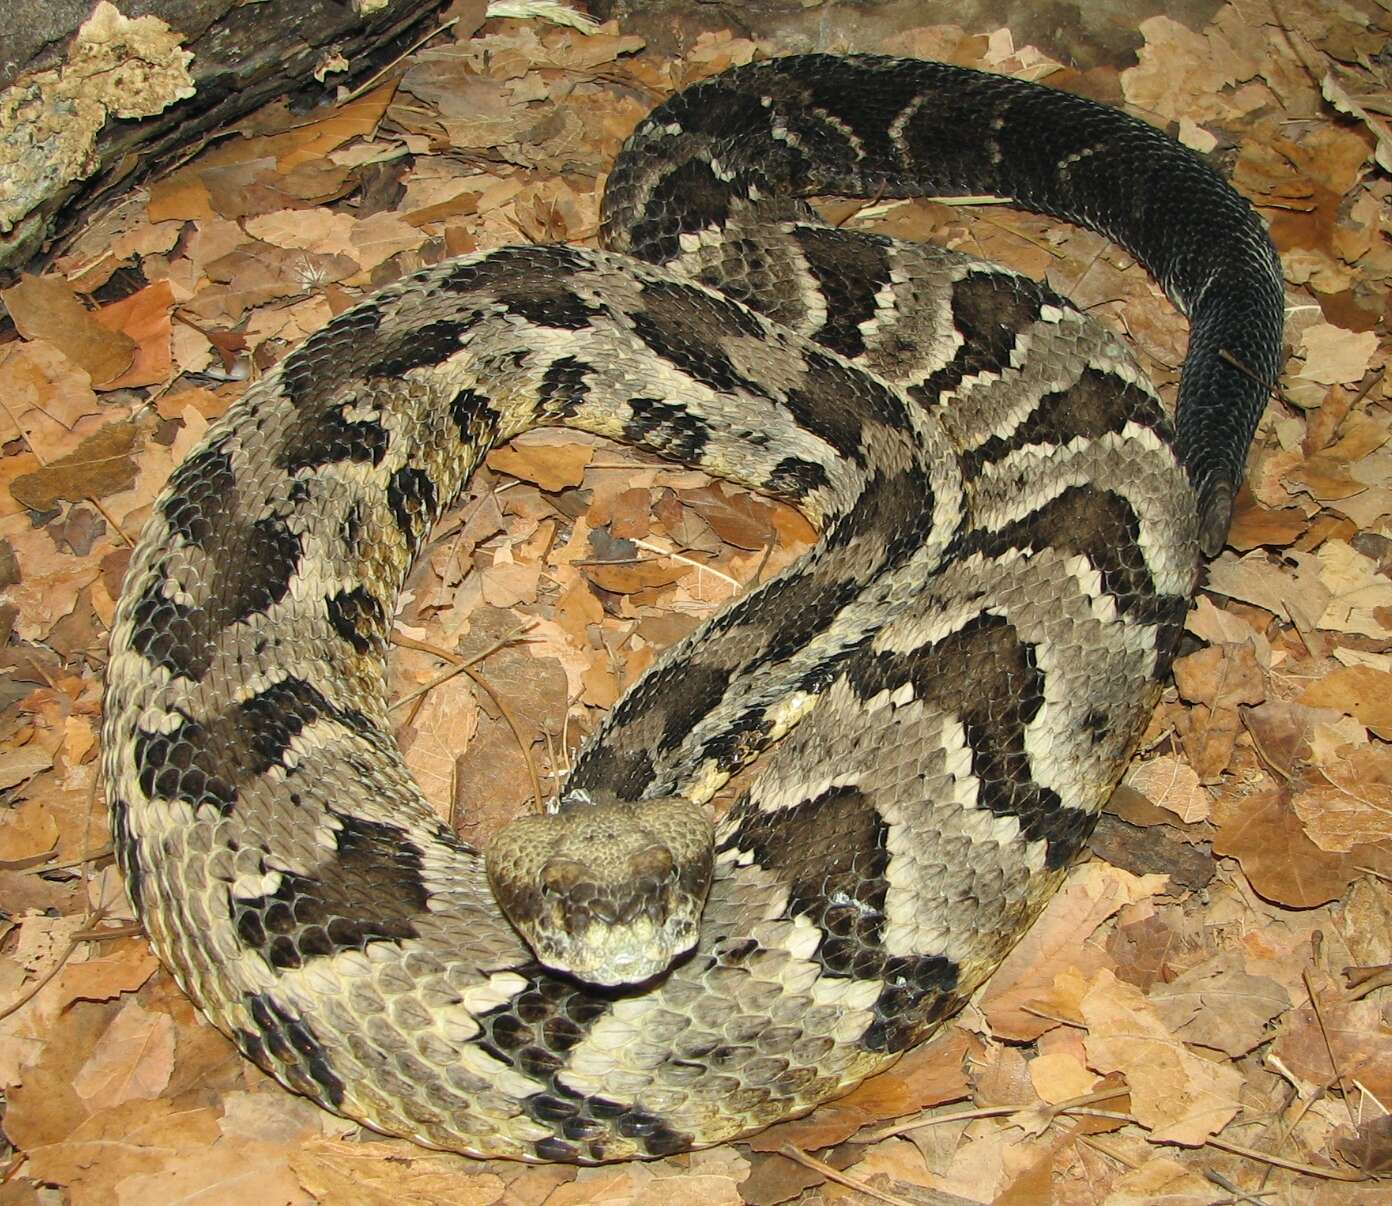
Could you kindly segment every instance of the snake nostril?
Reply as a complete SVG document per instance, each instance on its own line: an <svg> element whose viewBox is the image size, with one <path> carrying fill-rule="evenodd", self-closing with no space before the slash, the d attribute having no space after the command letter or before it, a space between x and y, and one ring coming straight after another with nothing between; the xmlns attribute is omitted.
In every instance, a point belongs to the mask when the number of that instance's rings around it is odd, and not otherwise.
<svg viewBox="0 0 1392 1206"><path fill-rule="evenodd" d="M544 894L562 896L571 894L587 877L586 869L583 864L573 859L562 857L553 857L544 864L541 873L541 889Z"/></svg>
<svg viewBox="0 0 1392 1206"><path fill-rule="evenodd" d="M673 877L675 870L675 862L672 854L667 846L655 843L632 855L630 861L630 873L632 881L649 880L655 885Z"/></svg>

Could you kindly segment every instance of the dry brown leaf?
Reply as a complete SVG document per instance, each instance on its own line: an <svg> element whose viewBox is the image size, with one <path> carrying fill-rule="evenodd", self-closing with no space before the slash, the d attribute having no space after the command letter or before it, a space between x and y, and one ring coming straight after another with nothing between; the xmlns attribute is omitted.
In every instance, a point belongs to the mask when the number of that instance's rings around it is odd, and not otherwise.
<svg viewBox="0 0 1392 1206"><path fill-rule="evenodd" d="M1368 744L1351 750L1336 762L1323 764L1317 768L1320 778L1294 792L1292 803L1310 839L1323 850L1342 854L1362 845L1380 842L1392 843L1392 748L1381 744Z"/></svg>
<svg viewBox="0 0 1392 1206"><path fill-rule="evenodd" d="M446 816L454 798L458 759L476 735L480 721L474 686L466 676L458 675L433 687L412 711L399 710L398 715L411 717L410 728L397 731L397 737L409 769L432 804ZM426 666L420 677L424 681L434 680L441 672L439 662L421 657L421 663Z"/></svg>
<svg viewBox="0 0 1392 1206"><path fill-rule="evenodd" d="M1202 33L1194 31L1167 15L1149 17L1138 24L1146 43L1137 54L1138 65L1120 73L1124 95L1131 104L1169 119L1186 118L1199 121L1228 117L1235 111L1226 91L1233 83L1251 78L1259 70L1260 60L1253 49L1211 25Z"/></svg>
<svg viewBox="0 0 1392 1206"><path fill-rule="evenodd" d="M402 1142L371 1141L367 1143L315 1138L288 1153L288 1162L300 1184L318 1204L351 1203L363 1206L417 1206L485 1206L503 1199L506 1183L486 1165L472 1163L447 1153L430 1152Z"/></svg>
<svg viewBox="0 0 1392 1206"><path fill-rule="evenodd" d="M1118 980L1105 968L1094 977L1081 1003L1082 1016L1087 1028L1086 1047L1090 1064L1099 1071L1124 1073L1131 1092L1131 1112L1150 1130L1153 1141L1195 1146L1222 1130L1237 1113L1243 1077L1233 1066L1196 1057L1171 1032L1137 988Z"/></svg>
<svg viewBox="0 0 1392 1206"><path fill-rule="evenodd" d="M1052 993L1058 974L1077 971L1085 978L1107 965L1109 959L1101 945L1090 940L1097 928L1123 906L1151 896L1165 885L1166 877L1157 875L1137 876L1095 860L1075 869L1063 889L1051 899L1041 916L992 977L979 1003L995 1036L1016 1041L1030 1041L1058 1024L1031 1009Z"/></svg>
<svg viewBox="0 0 1392 1206"><path fill-rule="evenodd" d="M1354 1133L1342 1128L1334 1143L1335 1149L1353 1166L1368 1174L1384 1174L1392 1172L1392 1112L1363 1122Z"/></svg>
<svg viewBox="0 0 1392 1206"><path fill-rule="evenodd" d="M1299 507L1270 508L1262 505L1254 498L1249 488L1244 485L1235 505L1233 521L1227 537L1227 545L1244 552L1262 546L1283 548L1295 541L1308 527L1309 519Z"/></svg>
<svg viewBox="0 0 1392 1206"><path fill-rule="evenodd" d="M1349 666L1335 670L1307 687L1300 695L1299 702L1308 706L1331 708L1355 718L1385 740L1392 740L1392 673L1367 666Z"/></svg>
<svg viewBox="0 0 1392 1206"><path fill-rule="evenodd" d="M488 455L487 464L492 469L526 481L534 482L544 491L555 492L580 485L584 478L584 471L593 457L594 448L576 444L537 444L515 442L505 447L496 449Z"/></svg>
<svg viewBox="0 0 1392 1206"><path fill-rule="evenodd" d="M1312 758L1312 740L1317 727L1338 719L1339 713L1333 709L1318 709L1285 700L1269 700L1259 706L1249 709L1243 715L1243 722L1260 749L1262 759L1277 770L1283 777L1292 778Z"/></svg>
<svg viewBox="0 0 1392 1206"><path fill-rule="evenodd" d="M275 156L279 170L285 174L301 164L322 159L330 151L354 138L367 137L375 131L397 88L397 81L390 80L358 98L335 108L329 116L283 134L268 137L263 140L261 153Z"/></svg>
<svg viewBox="0 0 1392 1206"><path fill-rule="evenodd" d="M0 759L0 788L14 787L49 769L53 765L54 752L45 748L38 742L30 742L16 749L7 751L4 759Z"/></svg>
<svg viewBox="0 0 1392 1206"><path fill-rule="evenodd" d="M73 1087L91 1110L110 1108L132 1099L152 1099L159 1096L168 1082L172 1071L175 1043L173 1020L169 1015L147 1010L133 1000L127 1002L117 1014L74 1078Z"/></svg>
<svg viewBox="0 0 1392 1206"><path fill-rule="evenodd" d="M194 1159L206 1159L212 1143L219 1138L216 1107L164 1099L136 1100L82 1118L51 1144L27 1145L31 1177L70 1189L74 1202L110 1203L119 1201L117 1186L125 1177L151 1174L182 1153L191 1153ZM173 1201L169 1198L148 1198L144 1201ZM73 1102L81 1101L72 1093Z"/></svg>
<svg viewBox="0 0 1392 1206"><path fill-rule="evenodd" d="M1041 1054L1029 1061L1029 1074L1034 1090L1042 1101L1055 1105L1089 1093L1100 1078L1085 1066L1079 1056L1072 1052L1056 1051Z"/></svg>
<svg viewBox="0 0 1392 1206"><path fill-rule="evenodd" d="M1374 331L1354 332L1322 321L1306 328L1302 334L1300 345L1305 362L1298 375L1305 379L1326 385L1358 382L1368 370L1370 360L1378 345L1378 337Z"/></svg>
<svg viewBox="0 0 1392 1206"><path fill-rule="evenodd" d="M13 497L25 507L41 512L49 510L60 500L79 501L85 498L101 498L129 489L136 481L137 467L133 459L138 437L136 426L128 421L106 425L83 440L74 451L45 466L16 478L9 487Z"/></svg>
<svg viewBox="0 0 1392 1206"><path fill-rule="evenodd" d="M1379 1003L1371 997L1356 1001L1339 1000L1337 994L1326 992L1320 995L1318 1013L1308 1002L1285 1016L1270 1056L1280 1060L1295 1076L1313 1085L1339 1084L1335 1066L1344 1086L1351 1089L1357 1081L1379 1102L1392 1099L1392 1027Z"/></svg>
<svg viewBox="0 0 1392 1206"><path fill-rule="evenodd" d="M751 1153L749 1176L739 1186L740 1198L749 1206L774 1206L794 1198L805 1189L821 1184L825 1180L820 1173L804 1164L776 1153Z"/></svg>
<svg viewBox="0 0 1392 1206"><path fill-rule="evenodd" d="M1294 572L1274 565L1263 553L1254 553L1240 559L1225 554L1209 565L1207 587L1212 592L1257 605L1279 616L1293 615L1312 625L1323 615L1332 595L1320 579L1318 559L1304 554L1290 554L1297 567Z"/></svg>
<svg viewBox="0 0 1392 1206"><path fill-rule="evenodd" d="M1357 874L1355 860L1351 855L1325 853L1310 840L1292 806L1288 788L1277 787L1242 798L1220 797L1214 804L1214 821L1218 828L1213 844L1214 853L1237 858L1251 886L1264 898L1295 908L1309 908L1338 898Z"/></svg>
<svg viewBox="0 0 1392 1206"><path fill-rule="evenodd" d="M0 866L9 869L22 869L44 860L57 845L59 837L59 826L42 799L31 799L10 810L0 820Z"/></svg>
<svg viewBox="0 0 1392 1206"><path fill-rule="evenodd" d="M1129 1169L1111 1186L1106 1198L1106 1206L1155 1206L1159 1202L1169 1206L1206 1206L1214 1200L1214 1187L1200 1174L1167 1155L1155 1155L1138 1166Z"/></svg>
<svg viewBox="0 0 1392 1206"><path fill-rule="evenodd" d="M134 342L133 359L128 369L115 378L103 382L97 387L108 390L162 384L172 376L171 335L171 310L175 301L169 280L159 280L120 301L104 306L96 315L97 320L110 330L120 332Z"/></svg>
<svg viewBox="0 0 1392 1206"><path fill-rule="evenodd" d="M482 596L485 602L492 606L503 608L513 607L519 604L536 602L541 566L536 564L527 565L507 562L487 566L480 574L480 584Z"/></svg>
<svg viewBox="0 0 1392 1206"><path fill-rule="evenodd" d="M66 963L59 975L57 999L64 1009L75 1001L106 1001L141 988L159 968L159 964L145 941L127 939L115 945L113 949L97 958Z"/></svg>
<svg viewBox="0 0 1392 1206"><path fill-rule="evenodd" d="M211 280L224 284L225 288L203 290L185 304L184 309L209 320L237 322L245 311L280 299L302 295L311 285L319 287L348 278L359 270L356 261L345 255L330 255L306 250L274 248L265 244L254 244L233 251L204 265Z"/></svg>
<svg viewBox="0 0 1392 1206"><path fill-rule="evenodd" d="M1215 645L1177 659L1173 667L1175 681L1182 698L1193 703L1202 703L1214 708L1259 704L1265 699L1265 675L1257 662L1251 644Z"/></svg>
<svg viewBox="0 0 1392 1206"><path fill-rule="evenodd" d="M148 1203L273 1203L277 1206L316 1206L315 1199L301 1190L288 1164L296 1148L280 1143L240 1142L224 1137L206 1149L186 1149L164 1162L157 1171L139 1171L115 1183L113 1196L107 1200L119 1206L144 1206Z"/></svg>
<svg viewBox="0 0 1392 1206"><path fill-rule="evenodd" d="M769 507L745 495L731 495L717 483L713 485L683 492L681 498L683 504L698 513L715 531L721 540L738 548L750 550L761 550L770 543L774 532Z"/></svg>
<svg viewBox="0 0 1392 1206"><path fill-rule="evenodd" d="M1173 756L1165 755L1131 766L1125 778L1126 785L1142 794L1153 803L1173 813L1187 824L1207 819L1210 812L1210 797L1200 783L1198 776L1189 764Z"/></svg>
<svg viewBox="0 0 1392 1206"><path fill-rule="evenodd" d="M610 593L631 595L672 584L692 573L696 567L685 562L659 556L650 559L628 563L592 563L583 566L583 572L597 587Z"/></svg>
<svg viewBox="0 0 1392 1206"><path fill-rule="evenodd" d="M1283 987L1271 979L1248 975L1237 952L1227 952L1181 974L1172 983L1157 985L1148 995L1165 1025L1182 1041L1221 1051L1234 1058L1247 1054L1265 1040L1267 1024L1291 1007L1291 1000Z"/></svg>
<svg viewBox="0 0 1392 1206"><path fill-rule="evenodd" d="M1331 597L1325 610L1317 619L1319 628L1383 639L1392 636L1392 581L1382 572L1376 559L1364 555L1342 539L1327 539L1318 550L1321 583L1329 590Z"/></svg>
<svg viewBox="0 0 1392 1206"><path fill-rule="evenodd" d="M16 327L27 340L41 339L59 349L72 363L85 370L95 387L117 378L132 365L136 342L122 332L109 329L80 301L66 280L53 276L39 277L23 274L19 283L0 293Z"/></svg>

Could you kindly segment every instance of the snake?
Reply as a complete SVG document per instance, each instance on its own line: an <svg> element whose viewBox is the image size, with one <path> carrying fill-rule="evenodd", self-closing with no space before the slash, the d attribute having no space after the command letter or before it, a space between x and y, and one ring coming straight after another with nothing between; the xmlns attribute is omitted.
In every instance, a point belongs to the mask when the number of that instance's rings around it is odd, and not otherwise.
<svg viewBox="0 0 1392 1206"><path fill-rule="evenodd" d="M1282 361L1281 265L1258 214L1205 161L1160 130L1114 108L1040 84L917 59L815 54L755 61L694 84L660 104L630 135L606 181L598 248L523 244L447 260L396 281L335 317L251 385L171 475L131 556L112 628L104 698L103 767L115 850L132 906L158 956L207 1019L284 1086L376 1131L471 1156L584 1163L664 1156L741 1137L843 1094L929 1036L983 984L1063 881L1135 751L1165 682L1205 560L1222 549L1251 438ZM410 564L491 447L543 424L609 437L794 505L819 533L807 553L700 624L636 680L589 737L553 801L476 850L439 817L409 774L389 723L384 660ZM826 194L870 199L986 195L1099 232L1144 266L1190 323L1173 417L1119 336L1041 283L974 258L823 221L808 200ZM738 773L734 802L717 822L711 800Z"/></svg>

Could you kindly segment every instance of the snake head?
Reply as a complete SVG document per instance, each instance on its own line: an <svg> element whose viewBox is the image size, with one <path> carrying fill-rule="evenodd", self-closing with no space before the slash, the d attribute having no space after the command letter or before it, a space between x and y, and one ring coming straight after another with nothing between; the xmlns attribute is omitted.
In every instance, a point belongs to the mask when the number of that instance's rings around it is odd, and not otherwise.
<svg viewBox="0 0 1392 1206"><path fill-rule="evenodd" d="M712 879L714 830L704 808L678 796L632 803L578 793L565 799L557 813L519 818L499 832L485 850L486 870L497 902L543 964L591 983L608 986L641 982L659 974L696 943L702 907Z"/></svg>

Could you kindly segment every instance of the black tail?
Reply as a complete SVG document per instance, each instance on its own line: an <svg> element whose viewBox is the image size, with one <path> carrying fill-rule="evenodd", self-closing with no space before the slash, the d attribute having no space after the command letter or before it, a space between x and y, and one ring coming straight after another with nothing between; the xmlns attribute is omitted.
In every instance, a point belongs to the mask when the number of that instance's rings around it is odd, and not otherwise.
<svg viewBox="0 0 1392 1206"><path fill-rule="evenodd" d="M804 55L733 69L685 91L655 110L631 137L608 181L603 222L610 245L658 264L676 257L680 233L704 229L732 204L769 191L800 198L824 193L871 197L995 194L1102 233L1136 257L1191 320L1177 413L1178 452L1199 497L1201 546L1212 557L1222 546L1253 432L1280 368L1284 301L1279 261L1260 219L1248 203L1198 157L1160 131L1113 108L1045 86L938 63L870 56ZM646 155L660 139L664 155L679 157L658 188L642 194Z"/></svg>

